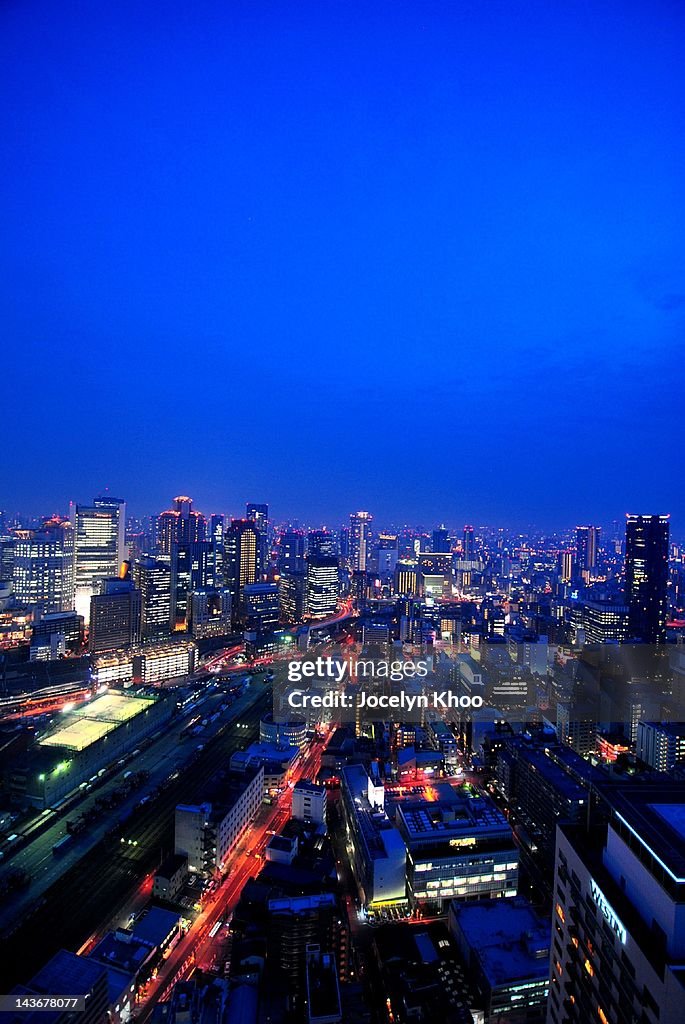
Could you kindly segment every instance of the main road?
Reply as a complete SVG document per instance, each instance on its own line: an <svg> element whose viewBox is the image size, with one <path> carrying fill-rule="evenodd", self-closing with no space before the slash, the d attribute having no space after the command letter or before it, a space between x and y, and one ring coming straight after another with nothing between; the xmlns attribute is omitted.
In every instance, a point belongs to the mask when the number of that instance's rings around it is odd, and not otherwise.
<svg viewBox="0 0 685 1024"><path fill-rule="evenodd" d="M144 1024L152 1014L155 1004L168 998L175 984L186 978L198 967L208 967L214 959L214 949L220 941L219 935L211 935L214 926L232 913L239 900L243 888L248 880L258 874L263 864L264 852L270 833L279 830L291 816L292 787L300 778L315 779L320 769L321 757L329 738L330 732L323 741L315 740L296 765L291 782L273 806L261 810L257 819L233 854L223 881L206 904L184 937L179 941L161 967L156 977L141 994L136 1016L139 1024Z"/></svg>

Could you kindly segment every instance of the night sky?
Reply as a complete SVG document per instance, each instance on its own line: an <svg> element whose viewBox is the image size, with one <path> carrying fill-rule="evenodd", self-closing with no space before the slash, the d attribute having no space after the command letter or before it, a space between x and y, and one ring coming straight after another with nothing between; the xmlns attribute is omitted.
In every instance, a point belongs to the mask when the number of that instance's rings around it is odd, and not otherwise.
<svg viewBox="0 0 685 1024"><path fill-rule="evenodd" d="M564 525L621 518L626 511L672 512L674 530L685 521L683 458L683 364L685 313L685 5L678 2L398 2L58 3L16 2L0 5L2 438L0 453L0 508L41 512L88 500L107 485L137 512L159 511L177 493L192 494L200 510L240 512L245 500L269 501L275 518L339 521L354 508L370 508L380 520Z"/></svg>

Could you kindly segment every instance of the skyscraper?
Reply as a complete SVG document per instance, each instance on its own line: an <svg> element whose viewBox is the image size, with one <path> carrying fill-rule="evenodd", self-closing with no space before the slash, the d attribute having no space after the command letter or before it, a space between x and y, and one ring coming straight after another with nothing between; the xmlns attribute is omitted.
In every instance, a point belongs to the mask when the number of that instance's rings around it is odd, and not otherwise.
<svg viewBox="0 0 685 1024"><path fill-rule="evenodd" d="M89 646L92 655L118 649L124 649L140 640L141 631L141 597L132 580L116 578L103 581L101 585L101 593L91 597Z"/></svg>
<svg viewBox="0 0 685 1024"><path fill-rule="evenodd" d="M304 571L305 544L305 536L303 532L298 530L285 530L279 534L277 549L277 566L279 574L289 571Z"/></svg>
<svg viewBox="0 0 685 1024"><path fill-rule="evenodd" d="M667 590L668 581L669 515L644 515L628 514L626 524L625 592L628 609L629 639L638 639L647 644L658 644L664 642L668 608Z"/></svg>
<svg viewBox="0 0 685 1024"><path fill-rule="evenodd" d="M404 597L408 597L417 596L419 592L419 574L418 565L415 561L405 560L399 560L396 565L394 580L394 591L397 596Z"/></svg>
<svg viewBox="0 0 685 1024"><path fill-rule="evenodd" d="M210 521L209 538L212 544L213 556L214 586L220 588L223 584L224 542L224 516L221 514L211 514Z"/></svg>
<svg viewBox="0 0 685 1024"><path fill-rule="evenodd" d="M350 566L353 571L366 571L369 552L369 538L372 519L372 515L366 511L360 511L350 515L349 542L349 558Z"/></svg>
<svg viewBox="0 0 685 1024"><path fill-rule="evenodd" d="M141 638L145 640L168 635L170 629L171 609L171 571L169 563L149 557L144 557L133 564L132 577L135 585L141 596Z"/></svg>
<svg viewBox="0 0 685 1024"><path fill-rule="evenodd" d="M269 520L268 505L257 503L246 503L246 518L254 521L256 526L259 531L265 534L268 530Z"/></svg>
<svg viewBox="0 0 685 1024"><path fill-rule="evenodd" d="M338 554L338 550L335 536L327 530L311 531L308 535L307 544L308 556L315 557L337 558Z"/></svg>
<svg viewBox="0 0 685 1024"><path fill-rule="evenodd" d="M432 552L448 552L450 549L450 545L449 530L443 524L432 532Z"/></svg>
<svg viewBox="0 0 685 1024"><path fill-rule="evenodd" d="M42 529L37 531L27 530L17 531L13 545L12 581L14 593L19 604L28 607L40 607L44 613L71 611L74 607L74 531L71 522L54 519L45 522Z"/></svg>
<svg viewBox="0 0 685 1024"><path fill-rule="evenodd" d="M558 559L558 563L559 579L561 583L568 583L572 580L574 563L572 550L567 549L559 552Z"/></svg>
<svg viewBox="0 0 685 1024"><path fill-rule="evenodd" d="M171 616L170 621L172 629L183 630L187 628L189 612L189 594L194 591L201 590L215 586L213 556L214 548L211 541L202 540L197 542L173 544L171 554Z"/></svg>
<svg viewBox="0 0 685 1024"><path fill-rule="evenodd" d="M474 527L470 525L465 525L463 531L463 554L462 556L464 561L472 561L476 558L475 549Z"/></svg>
<svg viewBox="0 0 685 1024"><path fill-rule="evenodd" d="M90 613L90 598L99 592L102 581L117 577L122 563L126 557L125 532L126 506L124 499L105 497L96 497L91 506L76 505L74 512L75 537L75 599L76 609L87 621Z"/></svg>
<svg viewBox="0 0 685 1024"><path fill-rule="evenodd" d="M170 555L173 544L187 544L204 540L206 533L206 519L200 512L192 509L192 498L185 496L174 497L174 508L162 512L158 519L158 544L160 553Z"/></svg>
<svg viewBox="0 0 685 1024"><path fill-rule="evenodd" d="M601 529L597 526L588 525L576 527L576 558L575 563L576 571L581 578L588 582L597 566L597 559Z"/></svg>
<svg viewBox="0 0 685 1024"><path fill-rule="evenodd" d="M241 606L243 587L259 582L259 552L260 534L254 520L244 519L242 520L233 520L225 532L225 553L224 576L225 585L231 590L233 613L237 614Z"/></svg>
<svg viewBox="0 0 685 1024"><path fill-rule="evenodd" d="M388 583L392 578L399 558L398 541L397 534L381 533L378 538L378 543L376 552L377 564L377 571L381 580Z"/></svg>
<svg viewBox="0 0 685 1024"><path fill-rule="evenodd" d="M337 558L318 555L307 558L306 597L306 614L314 619L326 617L335 613L339 594L339 571Z"/></svg>
<svg viewBox="0 0 685 1024"><path fill-rule="evenodd" d="M279 588L277 583L257 583L246 585L242 591L242 602L240 614L245 631L252 632L262 635L270 633L277 628L279 617Z"/></svg>
<svg viewBox="0 0 685 1024"><path fill-rule="evenodd" d="M261 575L267 572L269 565L269 512L267 504L253 503L246 503L246 518L254 522L259 534L258 556L259 560L258 573Z"/></svg>
<svg viewBox="0 0 685 1024"><path fill-rule="evenodd" d="M286 624L296 623L301 621L305 613L306 599L306 573L304 568L300 569L288 569L281 572L278 584L279 588L279 612L281 621Z"/></svg>

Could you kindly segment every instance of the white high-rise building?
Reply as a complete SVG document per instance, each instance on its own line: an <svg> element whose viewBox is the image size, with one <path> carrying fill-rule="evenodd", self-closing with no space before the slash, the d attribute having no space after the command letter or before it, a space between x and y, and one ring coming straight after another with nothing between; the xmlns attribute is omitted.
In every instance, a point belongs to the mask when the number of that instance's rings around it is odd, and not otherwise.
<svg viewBox="0 0 685 1024"><path fill-rule="evenodd" d="M350 515L350 531L349 535L350 555L350 563L352 570L366 572L369 555L369 538L373 516L368 511L359 511Z"/></svg>
<svg viewBox="0 0 685 1024"><path fill-rule="evenodd" d="M70 521L48 520L40 531L26 530L18 531L15 539L12 578L13 591L18 602L25 607L40 607L45 614L72 610L74 606L74 531Z"/></svg>
<svg viewBox="0 0 685 1024"><path fill-rule="evenodd" d="M84 616L84 620L88 623L90 612L90 598L99 592L101 581L119 576L120 565L126 559L125 532L126 503L122 498L97 497L91 506L76 505L73 512L75 557L75 601L77 611Z"/></svg>

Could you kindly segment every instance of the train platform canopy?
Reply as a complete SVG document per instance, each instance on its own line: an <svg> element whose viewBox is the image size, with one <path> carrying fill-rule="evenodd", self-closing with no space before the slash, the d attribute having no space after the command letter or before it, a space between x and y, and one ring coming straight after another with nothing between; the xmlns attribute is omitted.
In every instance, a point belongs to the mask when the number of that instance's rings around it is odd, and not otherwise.
<svg viewBox="0 0 685 1024"><path fill-rule="evenodd" d="M64 724L38 741L39 745L45 747L59 747L79 751L83 750L104 736L150 707L151 699L132 697L108 693L65 714L63 720Z"/></svg>

